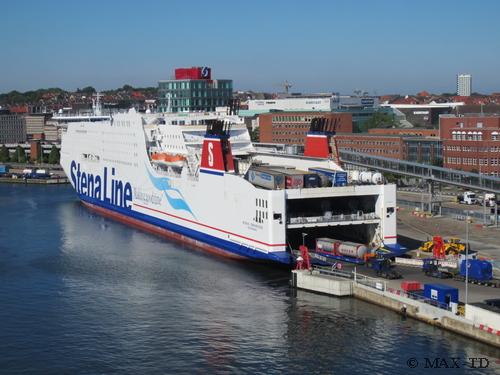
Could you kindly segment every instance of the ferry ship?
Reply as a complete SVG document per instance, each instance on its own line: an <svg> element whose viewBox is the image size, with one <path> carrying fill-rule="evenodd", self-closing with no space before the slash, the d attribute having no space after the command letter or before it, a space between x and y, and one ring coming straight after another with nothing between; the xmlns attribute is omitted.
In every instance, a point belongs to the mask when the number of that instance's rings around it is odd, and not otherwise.
<svg viewBox="0 0 500 375"><path fill-rule="evenodd" d="M371 248L383 246L389 248L396 246L396 186L368 179L367 183L329 181L322 171L346 175L332 151L331 132L318 120L307 136L303 154L252 144L247 127L234 109L204 113L140 113L133 109L123 113L104 115L98 103L93 114L86 116L54 116L62 128L61 164L78 196L84 205L104 215L157 234L193 245L204 250L233 258L289 264L293 262L293 254L302 244L313 248L317 238L332 238L366 244ZM307 176L313 183L300 182Z"/></svg>

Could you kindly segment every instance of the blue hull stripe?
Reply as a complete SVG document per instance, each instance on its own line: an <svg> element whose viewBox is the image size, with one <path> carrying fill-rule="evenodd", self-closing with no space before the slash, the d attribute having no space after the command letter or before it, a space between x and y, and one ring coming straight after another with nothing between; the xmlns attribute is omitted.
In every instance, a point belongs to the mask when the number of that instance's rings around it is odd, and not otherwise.
<svg viewBox="0 0 500 375"><path fill-rule="evenodd" d="M284 251L267 253L267 254L248 247L244 245L221 239L174 223L135 211L115 206L101 200L89 197L82 194L77 194L81 200L104 208L145 222L180 234L216 247L235 254L254 260L268 261L286 264L291 264L291 259L290 254Z"/></svg>
<svg viewBox="0 0 500 375"><path fill-rule="evenodd" d="M222 176L224 175L224 172L220 172L213 170L204 169L200 169L201 174L202 173L215 175Z"/></svg>

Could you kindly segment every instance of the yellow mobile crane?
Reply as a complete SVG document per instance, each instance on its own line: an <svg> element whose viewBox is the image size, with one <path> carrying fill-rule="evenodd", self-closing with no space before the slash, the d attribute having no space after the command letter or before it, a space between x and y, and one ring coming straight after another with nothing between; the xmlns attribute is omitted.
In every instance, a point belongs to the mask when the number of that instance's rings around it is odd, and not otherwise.
<svg viewBox="0 0 500 375"><path fill-rule="evenodd" d="M456 255L461 252L465 250L465 245L460 239L455 237L451 237L443 243L444 247L444 251L446 255ZM435 239L425 242L419 247L419 250L425 252L432 252L435 245ZM439 235L434 237L440 237Z"/></svg>

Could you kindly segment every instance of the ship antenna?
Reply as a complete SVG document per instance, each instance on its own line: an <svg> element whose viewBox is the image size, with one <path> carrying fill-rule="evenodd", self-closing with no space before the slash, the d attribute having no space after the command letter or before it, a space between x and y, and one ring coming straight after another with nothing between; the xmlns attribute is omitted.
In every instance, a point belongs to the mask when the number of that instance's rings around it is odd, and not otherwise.
<svg viewBox="0 0 500 375"><path fill-rule="evenodd" d="M102 109L100 101L100 99L102 95L98 92L96 92L95 97L95 102L93 99L93 109L94 115L100 116L102 113Z"/></svg>

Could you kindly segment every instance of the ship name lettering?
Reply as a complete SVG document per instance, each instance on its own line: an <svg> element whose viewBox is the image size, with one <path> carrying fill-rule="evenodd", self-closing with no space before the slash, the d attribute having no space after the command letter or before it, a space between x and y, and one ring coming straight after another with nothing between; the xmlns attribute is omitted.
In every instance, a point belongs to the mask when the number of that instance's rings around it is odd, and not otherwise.
<svg viewBox="0 0 500 375"><path fill-rule="evenodd" d="M84 195L90 198L96 199L122 208L131 209L132 199L132 188L130 183L121 181L115 177L115 168L111 168L111 178L108 177L108 168L104 166L102 175L89 173L82 170L80 164L72 160L70 167L70 176L73 184L78 194Z"/></svg>

